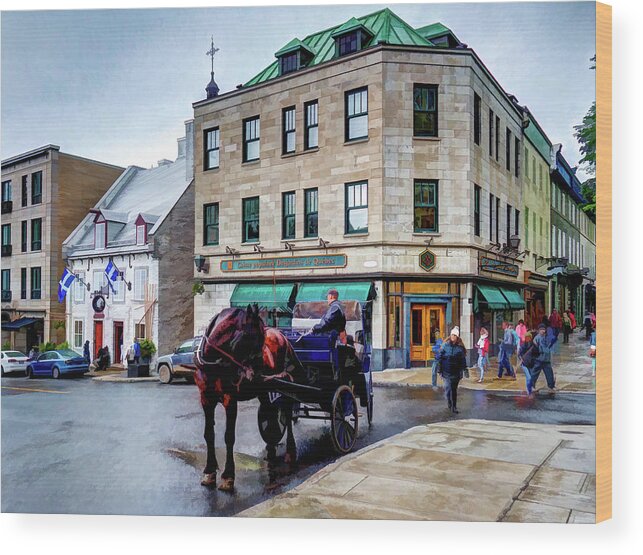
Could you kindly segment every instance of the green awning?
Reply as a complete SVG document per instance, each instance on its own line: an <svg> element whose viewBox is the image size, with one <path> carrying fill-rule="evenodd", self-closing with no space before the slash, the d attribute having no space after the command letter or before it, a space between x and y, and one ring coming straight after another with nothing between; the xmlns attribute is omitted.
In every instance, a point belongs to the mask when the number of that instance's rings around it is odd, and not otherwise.
<svg viewBox="0 0 643 555"><path fill-rule="evenodd" d="M293 293L294 284L237 284L233 292L230 302L230 307L246 307L247 305L256 303L260 309L264 309L271 310L276 309L283 312L291 312L292 310L290 301Z"/></svg>
<svg viewBox="0 0 643 555"><path fill-rule="evenodd" d="M516 310L524 309L526 304L518 291L501 287L500 290L507 300L511 309Z"/></svg>
<svg viewBox="0 0 643 555"><path fill-rule="evenodd" d="M477 289L487 303L490 310L505 310L510 308L506 299L498 288L496 287L484 285L476 285Z"/></svg>
<svg viewBox="0 0 643 555"><path fill-rule="evenodd" d="M372 286L372 282L342 282L336 283L328 282L326 283L303 283L299 286L296 301L297 303L302 302L326 301L326 296L329 289L335 289L339 292L339 301L351 301L366 302L369 298Z"/></svg>

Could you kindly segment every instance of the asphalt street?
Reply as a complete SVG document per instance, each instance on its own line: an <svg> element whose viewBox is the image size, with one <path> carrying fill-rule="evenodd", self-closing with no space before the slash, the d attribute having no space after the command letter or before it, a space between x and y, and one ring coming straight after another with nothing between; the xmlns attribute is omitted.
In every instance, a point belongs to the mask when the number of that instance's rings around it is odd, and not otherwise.
<svg viewBox="0 0 643 555"><path fill-rule="evenodd" d="M257 400L239 404L236 447L236 493L228 494L199 485L205 461L205 444L203 440L203 419L196 386L178 382L166 386L156 383L106 383L89 379L27 380L22 377L2 377L2 499L2 512L101 514L230 516L295 486L338 457L331 448L329 421L299 419L294 428L298 451L298 462L293 466L283 463L284 443L278 447L276 460L268 464L265 447L257 429ZM595 424L595 395L545 394L534 400L512 394L459 390L459 417L553 424ZM446 410L441 390L379 387L375 389L374 423L369 429L364 409L360 409L359 436L355 450L418 425L455 419ZM219 464L224 462L224 410L218 406L216 414L216 442Z"/></svg>

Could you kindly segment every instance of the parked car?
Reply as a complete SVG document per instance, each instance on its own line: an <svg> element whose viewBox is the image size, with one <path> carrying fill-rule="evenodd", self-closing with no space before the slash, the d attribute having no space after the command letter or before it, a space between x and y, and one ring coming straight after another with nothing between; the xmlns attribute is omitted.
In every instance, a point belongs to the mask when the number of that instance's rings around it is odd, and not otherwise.
<svg viewBox="0 0 643 555"><path fill-rule="evenodd" d="M19 372L24 373L27 365L28 357L20 351L2 351L1 356L1 375L3 376L7 373Z"/></svg>
<svg viewBox="0 0 643 555"><path fill-rule="evenodd" d="M157 367L160 382L164 384L170 383L176 378L183 378L190 382L194 382L194 374L196 369L194 361L194 354L198 347L202 336L198 336L184 342L174 350L173 354L162 356L158 358Z"/></svg>
<svg viewBox="0 0 643 555"><path fill-rule="evenodd" d="M52 377L57 379L64 375L81 375L88 372L89 362L75 351L68 349L61 349L59 350L47 351L41 354L34 360L30 361L26 369L26 374L27 378L31 378L41 376Z"/></svg>

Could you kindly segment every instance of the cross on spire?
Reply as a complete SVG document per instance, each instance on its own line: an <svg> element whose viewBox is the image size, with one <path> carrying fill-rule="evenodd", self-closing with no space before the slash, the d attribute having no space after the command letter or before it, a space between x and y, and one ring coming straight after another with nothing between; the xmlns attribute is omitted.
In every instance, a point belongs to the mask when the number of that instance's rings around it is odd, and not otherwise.
<svg viewBox="0 0 643 555"><path fill-rule="evenodd" d="M219 50L219 48L215 48L213 40L213 36L211 36L211 47L209 51L205 54L211 57L211 71L213 74L213 64L214 56Z"/></svg>
<svg viewBox="0 0 643 555"><path fill-rule="evenodd" d="M219 92L219 88L214 79L214 56L219 50L219 48L215 48L213 39L213 35L211 38L211 49L205 54L211 57L211 79L205 90L206 90L208 100L217 96Z"/></svg>

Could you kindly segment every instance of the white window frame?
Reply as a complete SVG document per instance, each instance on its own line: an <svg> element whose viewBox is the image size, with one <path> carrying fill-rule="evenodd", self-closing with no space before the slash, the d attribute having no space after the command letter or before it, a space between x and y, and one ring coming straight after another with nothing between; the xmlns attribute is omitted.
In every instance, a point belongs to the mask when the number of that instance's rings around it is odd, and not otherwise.
<svg viewBox="0 0 643 555"><path fill-rule="evenodd" d="M140 267L134 269L134 274L133 301L145 301L145 291L147 287L148 281L149 272L147 267Z"/></svg>
<svg viewBox="0 0 643 555"><path fill-rule="evenodd" d="M73 344L75 349L83 348L84 340L84 324L82 319L74 319L73 336ZM77 341L79 335L78 331L78 327L80 327L80 341Z"/></svg>
<svg viewBox="0 0 643 555"><path fill-rule="evenodd" d="M146 243L146 224L140 224L136 226L136 244L139 245L145 245Z"/></svg>
<svg viewBox="0 0 643 555"><path fill-rule="evenodd" d="M114 302L125 302L125 290L126 288L124 280L119 277L111 283L114 289L112 293Z"/></svg>
<svg viewBox="0 0 643 555"><path fill-rule="evenodd" d="M97 222L95 226L94 245L95 249L103 249L106 247L107 239L107 222Z"/></svg>
<svg viewBox="0 0 643 555"><path fill-rule="evenodd" d="M86 288L84 284L85 278L85 271L76 272L77 277L74 281L73 290L73 299L74 303L79 304L83 304L85 301L85 294Z"/></svg>

